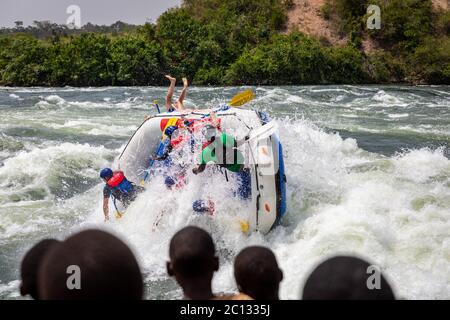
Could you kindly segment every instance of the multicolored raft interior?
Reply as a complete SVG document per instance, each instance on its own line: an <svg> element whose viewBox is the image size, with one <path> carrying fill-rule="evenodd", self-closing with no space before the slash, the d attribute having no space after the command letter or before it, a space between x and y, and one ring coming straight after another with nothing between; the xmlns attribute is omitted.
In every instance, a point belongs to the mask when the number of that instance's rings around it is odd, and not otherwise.
<svg viewBox="0 0 450 320"><path fill-rule="evenodd" d="M129 180L138 185L146 186L152 182L155 176L163 176L165 186L168 190L184 188L193 172L200 174L209 166L216 167L213 171L223 175L227 182L229 175L235 175L239 183L236 195L249 203L247 212L243 212L240 222L242 231L268 233L280 222L286 211L286 179L282 145L277 134L276 124L264 113L246 109L224 107L209 109L157 114L144 121L131 138L118 160L118 166ZM192 212L214 214L214 203L206 199L195 201L192 206Z"/></svg>

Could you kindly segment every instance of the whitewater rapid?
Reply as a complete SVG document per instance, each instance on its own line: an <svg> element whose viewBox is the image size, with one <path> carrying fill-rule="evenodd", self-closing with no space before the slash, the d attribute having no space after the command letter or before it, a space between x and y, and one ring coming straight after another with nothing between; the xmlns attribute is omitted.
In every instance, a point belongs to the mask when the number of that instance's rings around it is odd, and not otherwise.
<svg viewBox="0 0 450 320"><path fill-rule="evenodd" d="M219 293L236 291L232 267L233 257L245 246L259 244L273 249L284 272L281 293L282 299L299 299L303 282L314 265L328 256L343 253L358 254L379 265L394 287L398 297L406 299L450 299L450 87L394 87L316 86L312 87L255 88L258 98L249 106L266 111L278 122L285 153L288 188L288 211L282 225L267 236L242 234L237 223L243 205L227 195L223 176L192 178L186 188L170 193L164 188L162 178L156 178L130 208L124 218L107 224L103 222L101 203L101 182L98 178L98 170L113 163L145 115L156 112L148 106L154 97L163 100L165 88L86 88L82 89L0 88L0 107L3 116L0 127L0 298L17 299L20 258L32 244L44 237L63 238L80 229L95 227L113 232L129 243L138 257L144 274L148 299L172 299L181 297L181 292L173 281L167 277L165 267L170 237L186 224L196 224L210 231L216 243L221 265L214 279L214 290ZM225 101L243 88L193 88L189 94L188 106L209 107ZM215 217L192 215L192 201L206 193L218 203ZM153 223L160 218L160 224L155 228Z"/></svg>

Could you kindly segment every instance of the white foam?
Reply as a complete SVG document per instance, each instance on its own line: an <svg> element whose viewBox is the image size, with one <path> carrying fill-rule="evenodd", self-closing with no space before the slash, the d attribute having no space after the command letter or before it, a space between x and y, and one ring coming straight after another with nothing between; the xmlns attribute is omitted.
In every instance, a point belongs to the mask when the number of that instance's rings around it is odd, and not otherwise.
<svg viewBox="0 0 450 320"><path fill-rule="evenodd" d="M420 125L412 126L408 125L404 125L399 127L398 126L398 130L405 131L413 132L416 133L430 135L445 136L450 137L450 132L445 126L441 128L438 127L440 126Z"/></svg>
<svg viewBox="0 0 450 320"><path fill-rule="evenodd" d="M50 103L63 105L66 101L64 99L57 95L50 95L45 98L45 102L46 101Z"/></svg>
<svg viewBox="0 0 450 320"><path fill-rule="evenodd" d="M6 284L2 284L0 281L0 295L2 296L6 296L6 297L11 299L13 298L17 298L20 296L19 291L20 282L19 280L10 281L10 282Z"/></svg>
<svg viewBox="0 0 450 320"><path fill-rule="evenodd" d="M148 109L149 107L147 103L143 102L136 102L140 100L133 101L129 100L131 101L126 101L113 104L109 102L96 102L84 101L86 102L74 101L70 102L69 105L83 109L91 109L95 108L106 109L124 109L128 110L133 108L142 109Z"/></svg>
<svg viewBox="0 0 450 320"><path fill-rule="evenodd" d="M112 227L130 241L137 252L150 280L166 279L164 264L171 236L180 228L191 223L199 225L210 231L215 239L219 250L228 249L232 258L243 247L253 244L270 246L275 251L285 275L281 288L281 297L285 299L298 299L300 292L301 284L315 264L326 257L340 253L358 254L379 265L393 284L399 297L406 298L449 298L449 257L443 254L442 240L448 248L450 242L448 232L450 224L448 196L450 192L438 177L450 174L449 160L444 157L442 151L418 150L388 159L362 151L353 139L344 140L337 134L327 134L306 121L290 121L283 118L280 135L284 143L288 177L288 213L283 228L279 228L266 237L256 234L246 237L239 232L234 215L239 213L239 206L233 208L233 202L219 197L223 207L214 218L194 216L190 207L193 199L198 195L200 185L194 180L183 190L172 193L165 191L162 180L157 181L140 199L135 202L123 220L113 222ZM232 259L226 258L214 280L214 289L218 292L228 292L236 290L232 272ZM426 203L422 206L414 207L414 203L431 193L442 207ZM164 210L168 210L156 231L152 232L153 223L159 213ZM99 202L95 220L101 222L101 210ZM432 238L425 242L421 239L427 234ZM433 186L422 185L425 180ZM435 264L441 266L439 270L434 269ZM206 191L213 185L207 185Z"/></svg>
<svg viewBox="0 0 450 320"><path fill-rule="evenodd" d="M14 156L4 161L4 165L0 169L0 186L2 186L1 194L7 194L17 192L23 188L36 187L47 188L49 183L49 177L58 173L54 170L64 170L64 163L79 164L83 162L90 164L85 170L85 174L94 175L93 169L87 169L91 167L100 167L106 164L105 159L100 155L106 155L112 153L103 147L93 147L87 144L82 145L78 144L63 143L59 145L40 148L35 148L30 151L21 151Z"/></svg>
<svg viewBox="0 0 450 320"><path fill-rule="evenodd" d="M388 117L391 118L396 119L401 118L405 118L409 117L409 114L407 113L404 113L400 114L389 114Z"/></svg>
<svg viewBox="0 0 450 320"><path fill-rule="evenodd" d="M372 98L372 100L383 103L384 106L390 106L394 105L399 106L408 106L408 104L402 101L402 99L396 97L385 92L384 90L379 90Z"/></svg>
<svg viewBox="0 0 450 320"><path fill-rule="evenodd" d="M104 135L118 137L129 137L138 127L134 125L125 126L121 125L108 124L100 123L88 120L67 120L63 124L53 123L44 123L45 126L55 129L65 129L67 128L72 129L76 129L82 132L87 134L96 136L100 135Z"/></svg>
<svg viewBox="0 0 450 320"><path fill-rule="evenodd" d="M372 88L346 86L352 91L363 92L367 98L360 97L341 106L334 101L323 103L308 97L309 86L292 89L257 88L258 98L254 104L273 110L275 114L281 114L278 109L289 108L289 117L278 119L281 139L284 145L288 186L288 212L281 226L265 237L258 234L247 236L240 233L238 225L242 204L230 196L224 196L228 188L223 176L189 176L189 184L182 190L172 192L166 191L162 178L155 178L148 190L135 201L122 220L103 223L101 184L86 192L55 204L50 196L42 200L26 200L2 205L0 245L31 235L50 232L73 232L79 228L98 227L116 232L132 246L138 256L147 280L165 280L167 276L165 266L170 238L180 228L188 224L196 224L211 232L221 257L221 267L214 279L214 291L219 292L236 291L232 269L233 257L245 246L257 244L272 247L286 276L281 286L281 299L298 299L303 282L315 264L329 256L341 253L358 254L378 264L393 284L399 298L413 298L450 299L450 192L450 166L444 149L433 150L429 149L411 150L389 157L369 153L359 148L356 139L344 139L337 134L327 133L303 118L297 119L292 115L308 105L323 124L334 128L334 112L328 107L349 109L347 116L360 109L363 113L375 110L372 117L392 124L387 117L407 114L386 107L409 106L409 98ZM32 144L27 150L12 154L0 169L0 194L8 195L39 187L47 189L50 179L62 180L59 169L77 167L77 161L85 162L79 173L87 179L98 177L97 168L108 165L110 159L121 151L86 145L45 143L38 149ZM131 126L111 121L111 126L88 119L77 118L68 121L57 118L57 122L47 126L57 128L76 128L89 134L128 135L132 130ZM112 105L110 101L90 102L64 102L57 98L43 97L41 103L50 109L62 106L84 109L107 108L114 109L149 108L144 98L134 100L125 98ZM217 214L213 217L193 215L191 202L206 195L212 196L218 205ZM427 134L436 130L442 135L448 133L448 128L423 125L396 128L400 130L419 130ZM226 101L225 96L237 92L242 88L228 88L209 104ZM368 128L365 123L357 124L358 129L377 133L387 131L384 127ZM29 92L60 93L59 89L46 90L37 88ZM165 211L158 227L153 231L153 222ZM408 120L416 119L417 113L408 110ZM170 297L181 298L178 291L166 293ZM155 89L142 88L142 92L151 92ZM436 107L426 103L421 108ZM0 283L0 291L6 286ZM162 93L167 88L158 88ZM343 121L339 115L336 121Z"/></svg>
<svg viewBox="0 0 450 320"><path fill-rule="evenodd" d="M394 167L398 176L421 184L437 178L443 174L450 175L450 160L445 157L443 148L434 151L427 149L415 150L411 151L406 154L398 156L393 160Z"/></svg>
<svg viewBox="0 0 450 320"><path fill-rule="evenodd" d="M276 250L286 277L281 288L283 297L291 299L298 299L301 289L301 285L314 265L329 256L344 253L357 254L380 265L394 285L399 297L408 298L421 298L432 297L448 300L450 283L448 279L450 272L449 256L442 255L442 240L448 243L450 235L447 230L450 224L449 210L450 206L446 198L450 197L450 189L437 178L450 175L449 160L443 156L442 151L418 150L393 158L386 169L352 172L349 158L354 158L356 149L353 153L341 153L341 157L329 156L322 161L314 148L308 148L308 153L303 154L304 150L298 148L297 156L306 158L301 160L294 175L300 181L312 204L302 210L293 210L290 204L290 214L297 212L301 217L291 236L276 245ZM428 205L426 199L423 207L412 208L413 204L430 193L440 206ZM373 155L361 153L362 158L366 161L379 161ZM304 145L304 136L299 136L299 144ZM287 172L293 174L292 165L288 164ZM314 143L324 147L319 139L313 139ZM326 144L336 145L338 140L333 143L327 139ZM433 187L421 184L427 180ZM432 267L434 265L442 266L439 270ZM313 161L307 161L312 156L317 158ZM405 182L405 178L412 179L411 183ZM428 241L422 241L423 237L428 237ZM323 177L322 172L326 173L328 177ZM421 218L417 222L414 217ZM288 176L291 183L293 178ZM422 231L417 233L419 227ZM417 275L416 279L411 275Z"/></svg>
<svg viewBox="0 0 450 320"><path fill-rule="evenodd" d="M136 126L126 126L106 125L101 125L88 131L87 133L94 136L98 135L119 136L128 137L137 129Z"/></svg>
<svg viewBox="0 0 450 320"><path fill-rule="evenodd" d="M10 94L9 96L10 98L20 100L21 99L20 96L19 96L15 94Z"/></svg>
<svg viewBox="0 0 450 320"><path fill-rule="evenodd" d="M118 88L116 87L93 87L77 88L69 87L54 89L56 88L34 87L23 88L21 87L0 87L0 89L3 89L12 90L17 93L42 93L65 92L102 92L114 89Z"/></svg>

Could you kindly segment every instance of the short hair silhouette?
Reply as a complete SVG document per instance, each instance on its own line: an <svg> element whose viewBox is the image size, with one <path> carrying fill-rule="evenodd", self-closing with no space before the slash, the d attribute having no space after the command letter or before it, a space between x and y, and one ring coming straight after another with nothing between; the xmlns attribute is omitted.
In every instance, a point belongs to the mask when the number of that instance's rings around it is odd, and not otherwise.
<svg viewBox="0 0 450 320"><path fill-rule="evenodd" d="M137 300L142 299L143 291L143 281L139 266L134 255L128 246L116 237L103 231L97 230L85 230L70 237L50 251L44 260L38 276L40 295L43 299L56 300L89 300L108 299ZM75 275L74 271L70 269L73 265L79 268L80 288L69 287L70 277Z"/></svg>
<svg viewBox="0 0 450 320"><path fill-rule="evenodd" d="M39 268L45 256L49 251L52 247L59 243L59 241L54 239L44 239L32 247L25 255L22 260L21 265L21 277L22 281L20 287L20 292L22 296L30 295L34 300L39 300L37 277Z"/></svg>
<svg viewBox="0 0 450 320"><path fill-rule="evenodd" d="M279 300L279 285L283 278L283 274L278 265L275 255L270 249L259 246L253 246L243 249L237 256L234 263L234 273L239 291L251 297L256 300Z"/></svg>
<svg viewBox="0 0 450 320"><path fill-rule="evenodd" d="M302 300L395 300L395 296L389 284L382 274L380 274L380 288L369 289L368 280L373 274L369 268L371 265L367 262L357 257L345 256L338 256L326 260L317 266L308 278L304 286Z"/></svg>
<svg viewBox="0 0 450 320"><path fill-rule="evenodd" d="M186 298L195 299L209 299L213 298L211 287L211 283L214 272L218 270L219 266L218 258L215 255L215 248L213 240L209 234L203 229L193 226L188 226L179 231L172 237L169 248L169 254L170 260L167 264L167 270L169 275L175 277L178 283L183 289L184 294Z"/></svg>

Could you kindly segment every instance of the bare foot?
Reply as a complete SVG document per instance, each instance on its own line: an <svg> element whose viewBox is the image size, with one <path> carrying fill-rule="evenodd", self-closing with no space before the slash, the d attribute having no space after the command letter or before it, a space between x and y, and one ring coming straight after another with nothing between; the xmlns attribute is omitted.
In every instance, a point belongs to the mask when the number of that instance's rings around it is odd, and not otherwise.
<svg viewBox="0 0 450 320"><path fill-rule="evenodd" d="M169 75L164 76L171 81L169 82L176 82L176 78L169 76L171 75Z"/></svg>
<svg viewBox="0 0 450 320"><path fill-rule="evenodd" d="M182 78L183 82L183 84L185 88L189 86L189 84L187 78L183 77L185 78Z"/></svg>

